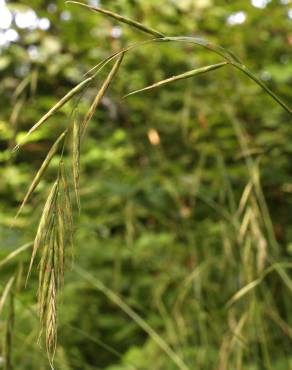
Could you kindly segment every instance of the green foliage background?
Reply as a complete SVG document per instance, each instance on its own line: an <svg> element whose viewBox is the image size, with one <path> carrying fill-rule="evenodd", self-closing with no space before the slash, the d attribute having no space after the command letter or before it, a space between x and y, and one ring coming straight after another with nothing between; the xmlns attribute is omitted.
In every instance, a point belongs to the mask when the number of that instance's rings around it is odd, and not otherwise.
<svg viewBox="0 0 292 370"><path fill-rule="evenodd" d="M126 55L124 63L90 125L82 148L81 165L81 213L75 215L75 240L73 269L68 261L64 290L59 300L58 347L55 364L57 369L154 370L173 370L179 368L157 343L155 338L111 299L111 291L118 295L124 304L131 307L185 363L186 369L268 369L279 370L292 369L291 342L292 334L290 265L292 249L292 134L291 117L256 85L239 72L229 67L122 100L122 95L162 79L201 66L222 61L216 55L192 45L169 43L143 46ZM84 73L108 55L132 43L150 37L80 7L53 1L32 0L7 3L13 14L33 9L38 17L50 19L50 28L46 30L12 27L19 33L19 40L0 48L0 180L0 253L3 258L14 249L33 239L44 202L57 171L58 158L54 159L33 197L19 218L13 219L25 192L53 142L70 121L70 114L76 100L69 103L43 126L14 157L11 153L12 145L59 99L83 78ZM292 26L290 1L270 1L265 8L255 8L248 0L159 0L100 1L102 6L138 20L168 35L191 35L205 38L232 51L290 105L292 100ZM11 275L18 271L15 305L15 324L12 349L14 369L49 369L45 351L37 342L39 328L36 313L37 271L24 289L24 281L30 256L29 250L0 269L1 285L5 285ZM110 66L82 96L79 106L79 114L85 114ZM229 25L228 16L243 11L247 17L243 24ZM229 300L241 289L257 279L261 282L230 304ZM160 145L152 145L148 137L153 128L160 135ZM64 158L70 168L70 145ZM5 311L1 318L1 334L5 323Z"/></svg>

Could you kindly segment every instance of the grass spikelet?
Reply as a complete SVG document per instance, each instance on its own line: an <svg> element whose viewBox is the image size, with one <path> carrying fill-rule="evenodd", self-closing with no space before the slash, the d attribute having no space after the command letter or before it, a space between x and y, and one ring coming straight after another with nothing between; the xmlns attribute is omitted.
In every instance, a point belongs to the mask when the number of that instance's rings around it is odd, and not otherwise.
<svg viewBox="0 0 292 370"><path fill-rule="evenodd" d="M52 146L49 151L45 159L33 180L26 194L18 211L16 217L17 218L21 212L23 208L38 185L45 171L49 165L52 159L56 153L58 149L60 144L63 140L66 134L65 130L58 138Z"/></svg>
<svg viewBox="0 0 292 370"><path fill-rule="evenodd" d="M67 177L65 169L64 164L62 161L60 164L60 185L61 207L63 214L64 223L66 226L67 233L68 235L68 239L71 245L72 248L73 246L73 213L71 205L71 202Z"/></svg>
<svg viewBox="0 0 292 370"><path fill-rule="evenodd" d="M40 321L43 322L43 311L45 301L44 298L46 294L46 291L44 292L45 289L48 284L46 284L46 278L49 273L49 269L48 267L50 263L49 264L50 255L51 257L50 244L48 240L47 243L44 245L40 263L39 268L39 280L38 278L39 283L38 292L39 310L40 316Z"/></svg>
<svg viewBox="0 0 292 370"><path fill-rule="evenodd" d="M27 281L30 275L33 263L37 252L43 240L44 241L45 240L48 233L48 227L50 224L51 219L53 215L53 208L55 204L57 192L58 192L58 179L54 184L51 190L44 207L43 211L38 228L34 243L32 254L26 281Z"/></svg>
<svg viewBox="0 0 292 370"><path fill-rule="evenodd" d="M78 93L87 85L92 81L95 76L91 76L81 82L71 90L52 107L45 115L41 117L39 121L28 131L22 140L14 149L14 151L17 151L22 144L24 143L28 136L41 126L44 123L61 108L74 96Z"/></svg>
<svg viewBox="0 0 292 370"><path fill-rule="evenodd" d="M60 281L63 286L64 274L65 254L65 240L66 230L65 226L64 213L62 212L61 205L58 205L57 216L58 227L57 232L57 247L58 259L59 263L58 265L58 269L59 283Z"/></svg>
<svg viewBox="0 0 292 370"><path fill-rule="evenodd" d="M52 271L54 260L53 239L54 238L50 238L50 242L48 242L45 248L45 254L43 254L40 269L39 280L38 299L39 315L41 327L40 337L42 332L46 330L46 321L48 305L49 293L50 283Z"/></svg>
<svg viewBox="0 0 292 370"><path fill-rule="evenodd" d="M104 96L111 82L115 76L119 68L124 56L123 52L118 58L107 77L103 83L91 106L84 119L82 125L82 136L86 130L88 123L92 117L97 108L100 103L101 100Z"/></svg>
<svg viewBox="0 0 292 370"><path fill-rule="evenodd" d="M72 211L70 195L69 190L69 186L66 172L63 160L60 164L60 185L61 183L60 189L62 189L62 193L64 197L65 206L65 210L64 211L66 215L66 221L70 221L71 224L73 221Z"/></svg>
<svg viewBox="0 0 292 370"><path fill-rule="evenodd" d="M53 363L56 349L57 339L57 321L56 298L56 285L55 272L52 268L49 286L48 297L47 317L46 324L46 347L51 367L53 368Z"/></svg>
<svg viewBox="0 0 292 370"><path fill-rule="evenodd" d="M182 74L171 77L158 82L144 88L137 90L134 91L126 95L125 98L138 93L153 89L154 88L160 87L173 82L184 79L193 77L194 76L209 72L216 69L220 68L228 64L228 62L224 62L216 64L207 66L189 71Z"/></svg>
<svg viewBox="0 0 292 370"><path fill-rule="evenodd" d="M56 225L52 233L53 235L52 249L53 253L53 259L51 267L52 270L54 270L55 280L56 285L56 289L60 287L60 283L61 277L59 272L61 269L59 257L59 252L58 233L59 228L58 221L58 215L56 215L56 221L55 219ZM56 208L56 212L58 212L57 210Z"/></svg>
<svg viewBox="0 0 292 370"><path fill-rule="evenodd" d="M79 189L80 167L80 155L81 133L81 126L77 119L75 118L73 123L72 152L73 177L74 187L77 205L79 212L80 210L80 202Z"/></svg>
<svg viewBox="0 0 292 370"><path fill-rule="evenodd" d="M114 19L118 21L129 25L143 32L150 34L159 38L164 36L162 33L150 27L144 25L139 22L138 22L127 17L122 16L118 14L105 9L99 7L95 7L76 1L66 1L66 3L75 4L85 7L95 12L100 13Z"/></svg>

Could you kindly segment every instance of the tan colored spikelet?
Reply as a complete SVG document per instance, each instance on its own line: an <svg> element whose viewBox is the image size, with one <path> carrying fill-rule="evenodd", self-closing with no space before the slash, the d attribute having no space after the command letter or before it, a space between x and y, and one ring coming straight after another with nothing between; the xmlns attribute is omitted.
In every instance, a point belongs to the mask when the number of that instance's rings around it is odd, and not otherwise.
<svg viewBox="0 0 292 370"><path fill-rule="evenodd" d="M38 228L34 243L32 254L26 281L28 280L36 254L42 242L45 238L48 232L48 225L50 224L51 216L52 218L53 207L55 203L58 189L58 179L54 184L51 190L44 207L43 211Z"/></svg>
<svg viewBox="0 0 292 370"><path fill-rule="evenodd" d="M14 151L18 150L19 148L22 144L27 138L27 137L37 129L44 123L61 108L74 96L78 93L87 85L92 81L95 76L92 76L81 82L71 90L61 99L43 116L41 118L26 134L22 140L14 149Z"/></svg>
<svg viewBox="0 0 292 370"><path fill-rule="evenodd" d="M73 131L72 156L73 174L73 178L75 193L78 210L80 211L80 202L79 189L80 167L80 154L81 132L81 126L77 119L74 119L73 126Z"/></svg>
<svg viewBox="0 0 292 370"><path fill-rule="evenodd" d="M68 234L68 239L71 245L72 250L73 248L73 212L72 210L68 183L65 169L63 161L60 164L60 185L61 183L60 189L62 202L62 206L64 222L66 226L67 236Z"/></svg>
<svg viewBox="0 0 292 370"><path fill-rule="evenodd" d="M16 217L17 218L19 214L20 214L24 206L38 185L44 173L58 149L60 144L64 138L66 134L65 130L58 138L52 146L49 151L45 159L33 180L26 194L18 211Z"/></svg>
<svg viewBox="0 0 292 370"><path fill-rule="evenodd" d="M41 302L42 298L43 288L45 284L45 279L46 273L48 270L48 262L50 255L50 249L49 251L50 246L49 239L45 245L44 245L40 263L39 265L38 290L38 297L39 303ZM39 308L41 312L41 308L39 306Z"/></svg>
<svg viewBox="0 0 292 370"><path fill-rule="evenodd" d="M53 251L53 260L52 264L51 269L54 269L55 279L56 289L58 289L60 285L60 272L59 274L60 269L59 250L58 238L58 234L57 215L56 218L56 226L53 231L53 247L52 245Z"/></svg>
<svg viewBox="0 0 292 370"><path fill-rule="evenodd" d="M56 289L55 272L52 268L51 274L48 295L48 305L47 309L46 330L46 347L51 367L53 367L53 363L56 349L57 339L57 321L56 298Z"/></svg>
<svg viewBox="0 0 292 370"><path fill-rule="evenodd" d="M58 226L57 235L58 239L57 244L57 249L59 265L58 266L58 274L60 278L60 281L63 285L64 275L65 254L65 237L66 229L65 231L64 213L62 209L60 204L58 204L57 217Z"/></svg>
<svg viewBox="0 0 292 370"><path fill-rule="evenodd" d="M88 123L92 117L97 108L105 94L111 82L115 76L120 66L124 56L124 53L122 53L117 60L111 70L107 77L103 83L86 115L82 123L82 127L81 131L83 135L87 127Z"/></svg>
<svg viewBox="0 0 292 370"><path fill-rule="evenodd" d="M49 235L47 235L46 239L43 241L42 250L40 261L38 268L39 272L38 285L39 283L38 290L38 297L40 303L41 296L47 278L47 273L50 273L50 269L52 265L53 247L54 228L52 227L51 226Z"/></svg>
<svg viewBox="0 0 292 370"><path fill-rule="evenodd" d="M50 253L48 261L45 268L44 273L42 284L39 288L38 304L39 312L39 316L41 328L39 337L41 337L42 332L47 329L46 328L46 321L48 308L49 294L51 275L52 274L51 263L53 255L53 251L50 251Z"/></svg>
<svg viewBox="0 0 292 370"><path fill-rule="evenodd" d="M65 205L66 222L69 221L70 225L72 225L73 221L71 202L69 191L69 187L67 179L67 175L65 169L64 163L62 161L60 164L60 181L61 183L60 190L62 190L62 194L64 199Z"/></svg>

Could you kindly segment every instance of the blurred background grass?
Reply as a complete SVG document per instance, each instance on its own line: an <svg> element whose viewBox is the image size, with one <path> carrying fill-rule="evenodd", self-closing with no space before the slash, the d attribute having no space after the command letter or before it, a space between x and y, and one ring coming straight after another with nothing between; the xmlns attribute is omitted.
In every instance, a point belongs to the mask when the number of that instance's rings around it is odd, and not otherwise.
<svg viewBox="0 0 292 370"><path fill-rule="evenodd" d="M81 154L81 213L75 216L74 268L67 268L64 290L60 298L58 342L56 369L169 370L178 369L177 358L183 369L257 369L292 370L291 340L292 336L290 263L292 250L292 167L291 163L292 139L291 117L256 85L236 70L226 68L122 100L122 95L162 79L204 65L221 61L218 56L191 44L146 44L128 54L115 80L90 124ZM23 135L53 104L82 79L84 73L108 55L136 41L147 39L145 35L87 10L59 1L36 0L16 2L0 0L0 163L0 254L2 258L34 237L41 210L57 171L58 157L54 160L23 214L15 221L14 216L28 186L57 135L66 127L74 102L69 103L37 132L14 158L10 149ZM171 36L184 35L205 38L232 51L290 105L292 100L292 3L288 0L219 0L129 0L111 1L88 1L133 18ZM36 343L39 329L36 308L37 273L24 289L22 275L26 273L31 252L27 251L0 268L1 284L3 288L12 274L17 274L12 356L15 369L49 369L45 350ZM84 114L109 68L82 96L78 110ZM8 312L2 312L0 330L3 335ZM65 161L70 167L70 147L65 153Z"/></svg>

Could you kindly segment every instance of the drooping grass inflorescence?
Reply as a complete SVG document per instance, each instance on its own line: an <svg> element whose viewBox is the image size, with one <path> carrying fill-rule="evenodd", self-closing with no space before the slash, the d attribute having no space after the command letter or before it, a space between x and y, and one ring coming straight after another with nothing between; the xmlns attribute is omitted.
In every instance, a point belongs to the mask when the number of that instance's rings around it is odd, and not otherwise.
<svg viewBox="0 0 292 370"><path fill-rule="evenodd" d="M90 6L74 1L67 1L70 3L83 6L97 13L111 18L154 37L153 39L133 44L110 56L99 63L88 72L85 79L72 89L51 108L39 121L35 123L15 149L19 148L32 133L44 124L67 103L87 88L97 77L102 69L111 61L115 60L114 65L98 90L85 116L80 120L76 113L76 106L69 125L53 144L40 168L34 178L24 198L17 214L21 212L44 176L52 160L56 155L60 153L60 161L55 181L51 188L44 206L33 245L31 258L28 270L27 280L31 273L36 259L38 259L38 301L41 330L44 334L47 351L52 368L57 344L57 331L58 293L63 284L67 250L67 246L72 244L73 224L73 203L70 195L72 187L76 197L77 207L80 211L79 183L80 179L80 162L82 141L88 125L114 78L117 74L122 63L124 55L135 49L149 43L168 43L172 42L189 43L203 47L219 55L224 61L220 63L201 67L166 79L127 94L126 97L166 85L184 79L191 78L204 73L208 73L218 68L231 66L241 71L256 83L292 116L292 110L287 105L258 78L231 52L202 39L191 37L169 37L156 30L136 21L104 9ZM258 278L248 283L231 298L229 305L231 305L253 289L261 282L263 278ZM66 143L71 139L72 155L72 174L69 180L63 159L63 154ZM256 220L257 215L252 213L244 204L240 209L245 209L241 229L240 237L244 238L246 225L250 225L251 219ZM165 351L170 354L176 364L182 369L187 368L176 358L171 349L164 345L160 344ZM10 314L6 339L9 347L11 340L11 331L13 320L13 313ZM261 273L266 251L263 243L262 254L258 256L258 268ZM0 312L3 304L13 283L11 280L2 296L0 303ZM256 227L253 221L253 233L262 241L261 226ZM8 347L7 354L7 363L9 363L9 351ZM242 200L242 204L247 201Z"/></svg>

